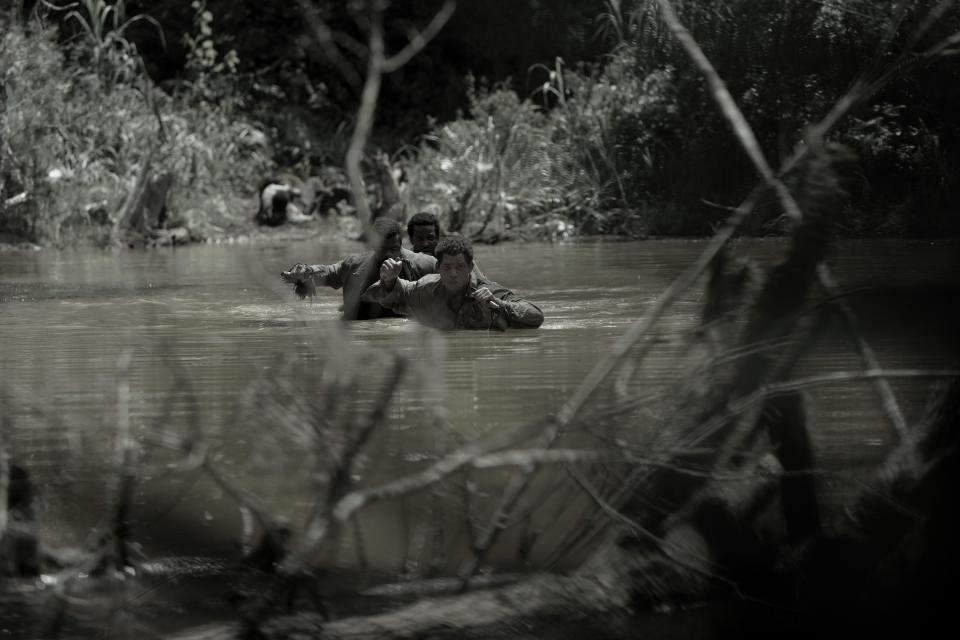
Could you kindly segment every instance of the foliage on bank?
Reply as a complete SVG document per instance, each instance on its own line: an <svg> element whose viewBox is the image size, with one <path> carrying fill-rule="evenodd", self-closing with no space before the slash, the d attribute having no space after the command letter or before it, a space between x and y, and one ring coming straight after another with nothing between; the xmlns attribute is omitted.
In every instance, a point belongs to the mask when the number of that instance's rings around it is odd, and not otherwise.
<svg viewBox="0 0 960 640"><path fill-rule="evenodd" d="M82 238L115 242L112 226L148 161L152 172L173 176L165 225L182 225L197 237L251 224L254 188L267 176L284 172L305 183L341 166L358 98L337 73L297 11L208 0L189 3L86 0L59 12L44 5L28 24L5 14L0 62L3 66L0 235L63 246ZM385 87L368 153L386 149L405 170L407 211L436 210L447 227L487 240L524 236L561 238L577 234L708 235L756 184L755 172L714 107L701 79L665 27L656 0L605 0L591 48L602 42L609 54L593 63L555 58L529 68L524 83L502 77L510 47L474 51L478 76L467 75L463 113L451 118L450 91L460 92L443 60L463 66L464 24L490 12L462 2L450 31L416 57L418 68L432 69L428 83L413 68ZM920 51L960 28L960 10L949 8L918 41L912 36L936 0L895 1L707 0L674 3L683 21L715 65L755 131L763 150L775 167L802 141L807 125L819 119L862 73L896 68L896 51ZM960 67L945 59L905 73L833 130L832 140L853 149L858 159L844 182L848 198L834 220L849 235L915 235L960 231L956 211L960 196ZM519 0L515 5L532 30L523 58L544 54L537 24L556 27L556 52L586 51L583 28L571 34L556 26L588 5L567 1L548 8ZM741 231L754 235L781 234L782 212L772 196L764 199ZM429 7L388 9L388 44L394 48L405 41L400 23L421 24ZM330 26L362 45L364 33L350 16L359 4L325 9ZM351 60L358 75L364 72L363 56ZM125 5L147 12L126 18ZM411 121L428 122L418 134Z"/></svg>
<svg viewBox="0 0 960 640"><path fill-rule="evenodd" d="M415 207L438 206L447 212L454 227L467 219L484 232L501 217L507 227L531 216L548 224L562 218L580 232L643 235L708 234L758 181L753 169L711 101L703 83L662 22L655 0L607 1L608 11L599 18L613 49L603 64L569 68L561 61L532 71L544 79L541 89L523 100L509 87L470 94L470 112L454 122L437 123L410 159ZM777 166L802 142L806 127L820 119L865 70L883 71L893 65L895 52L911 46L917 52L960 28L960 14L951 10L917 43L911 37L934 2L918 1L890 33L896 2L709 0L676 3L681 18L719 71L755 131L767 157ZM860 159L846 177L847 205L835 215L840 231L853 235L902 235L960 229L955 214L960 197L960 130L953 115L960 109L960 68L946 60L897 80L837 128L832 139L849 147ZM753 235L780 234L782 215L771 197L743 229Z"/></svg>
<svg viewBox="0 0 960 640"><path fill-rule="evenodd" d="M242 101L228 90L230 58L200 49L195 52L196 64L189 83L172 96L157 89L147 75L135 45L124 37L128 26L148 20L147 16L124 16L123 2L108 4L100 0L86 0L62 19L74 23L82 37L59 43L57 30L38 19L25 26L12 15L0 15L0 68L3 74L0 118L0 237L62 247L84 241L107 245L117 241L118 217L144 171L171 176L172 184L159 225L188 229L193 236L215 233L249 219L251 189L270 167L270 158L257 129L241 116Z"/></svg>

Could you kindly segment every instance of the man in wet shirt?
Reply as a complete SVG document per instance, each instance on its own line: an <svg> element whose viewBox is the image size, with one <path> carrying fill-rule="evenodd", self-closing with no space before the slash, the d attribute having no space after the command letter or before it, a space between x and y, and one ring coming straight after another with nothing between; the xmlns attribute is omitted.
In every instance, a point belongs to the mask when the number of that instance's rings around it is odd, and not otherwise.
<svg viewBox="0 0 960 640"><path fill-rule="evenodd" d="M543 313L538 307L508 289L473 272L473 251L470 241L458 235L449 235L440 240L436 247L437 273L425 276L414 282L402 277L402 263L389 257L380 267L379 280L368 288L363 296L363 300L378 303L399 313L412 316L423 324L440 329L478 329L537 328L543 323Z"/></svg>
<svg viewBox="0 0 960 640"><path fill-rule="evenodd" d="M391 260L398 265L399 273L406 279L415 281L425 275L435 273L436 260L433 256L423 253L415 253L401 247L400 226L394 219L379 218L372 224L371 237L373 249L366 254L353 254L333 264L321 265L308 265L300 263L281 273L282 280L295 285L295 292L302 298L313 295L317 286L324 286L343 290L342 319L348 321L398 316L398 312L374 302L361 300L363 292L378 279L380 265L386 260Z"/></svg>

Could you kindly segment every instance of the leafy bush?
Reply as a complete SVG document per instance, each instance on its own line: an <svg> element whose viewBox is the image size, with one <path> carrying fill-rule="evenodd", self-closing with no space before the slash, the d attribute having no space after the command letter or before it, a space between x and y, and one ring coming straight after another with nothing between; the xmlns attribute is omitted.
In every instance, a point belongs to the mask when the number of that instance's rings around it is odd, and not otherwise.
<svg viewBox="0 0 960 640"><path fill-rule="evenodd" d="M660 224L658 216L650 216L658 196L657 182L677 124L678 112L671 84L673 69L660 69L640 78L630 73L621 65L609 64L603 74L594 77L589 70L565 70L559 60L540 90L546 104L541 107L500 86L492 91L470 90L470 116L434 128L411 160L411 202L415 209L435 208L445 215L447 225L454 230L467 229L477 236L490 232L492 222L496 233L524 228L537 228L544 222L561 218L583 233L624 233L641 236ZM502 228L495 228L502 218Z"/></svg>
<svg viewBox="0 0 960 640"><path fill-rule="evenodd" d="M174 187L168 199L168 215L178 222L190 222L195 231L216 230L209 225L235 226L247 223L253 213L244 198L270 167L268 152L256 143L255 127L238 116L228 105L215 108L186 96L168 96L156 89L141 68L132 76L125 60L136 52L115 29L80 42L81 51L64 50L55 43L56 34L35 24L29 34L16 24L4 25L0 54L4 91L0 129L0 186L0 232L38 243L61 246L84 241L107 242L112 220L151 157L154 174L172 173ZM116 15L94 7L96 17ZM111 51L124 54L108 63Z"/></svg>
<svg viewBox="0 0 960 640"><path fill-rule="evenodd" d="M545 116L528 101L521 101L515 93L502 87L491 89L470 89L470 116L435 128L425 139L410 164L410 202L415 210L437 208L445 218L445 225L453 230L472 229L475 235L486 233L500 235L521 223L520 205L535 207L562 197L563 192L552 175L550 157L553 147Z"/></svg>

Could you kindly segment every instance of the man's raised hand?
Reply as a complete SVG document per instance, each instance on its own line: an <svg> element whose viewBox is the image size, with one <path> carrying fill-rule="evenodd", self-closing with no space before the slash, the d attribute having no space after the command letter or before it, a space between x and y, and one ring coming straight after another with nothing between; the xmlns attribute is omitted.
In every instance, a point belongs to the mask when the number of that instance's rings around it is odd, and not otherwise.
<svg viewBox="0 0 960 640"><path fill-rule="evenodd" d="M387 258L382 264L380 268L380 283L388 290L392 290L401 271L402 267L402 261L391 258Z"/></svg>

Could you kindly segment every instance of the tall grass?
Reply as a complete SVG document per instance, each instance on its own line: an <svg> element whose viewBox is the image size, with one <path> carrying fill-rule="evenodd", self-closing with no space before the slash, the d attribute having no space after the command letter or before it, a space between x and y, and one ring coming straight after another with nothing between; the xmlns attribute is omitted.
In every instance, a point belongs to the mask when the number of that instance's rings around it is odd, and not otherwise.
<svg viewBox="0 0 960 640"><path fill-rule="evenodd" d="M672 69L659 70L640 77L615 62L608 65L605 77L567 69L559 59L553 68L539 68L547 76L534 100L522 100L512 91L501 87L490 90L471 89L469 117L434 127L411 159L411 203L415 209L434 208L443 216L447 226L479 237L521 234L554 235L558 227L583 233L615 233L631 235L672 231L651 214L656 190L651 187L664 165L678 111L671 89Z"/></svg>
<svg viewBox="0 0 960 640"><path fill-rule="evenodd" d="M90 242L105 244L109 238L108 227L151 156L151 170L156 174L171 173L174 185L167 201L167 225L187 225L196 236L246 224L252 214L247 197L271 163L265 149L244 144L254 126L233 110L230 104L215 108L186 94L171 97L157 89L147 75L134 46L123 37L124 29L143 16L125 19L122 1L109 6L101 0L86 0L83 12L70 12L68 22L76 22L85 36L72 44L58 45L56 32L35 21L27 32L15 21L1 17L0 66L4 91L0 116L0 234L36 243L59 246Z"/></svg>
<svg viewBox="0 0 960 640"><path fill-rule="evenodd" d="M110 4L104 0L82 0L72 6L80 5L80 9L72 9L66 13L65 20L74 22L83 32L85 41L84 52L90 56L89 65L97 72L104 84L104 89L108 92L119 83L129 83L135 79L139 70L139 57L136 46L124 36L130 27L140 21L147 21L154 25L163 41L163 32L159 24L151 16L139 14L127 19L124 0L119 0L114 4Z"/></svg>

